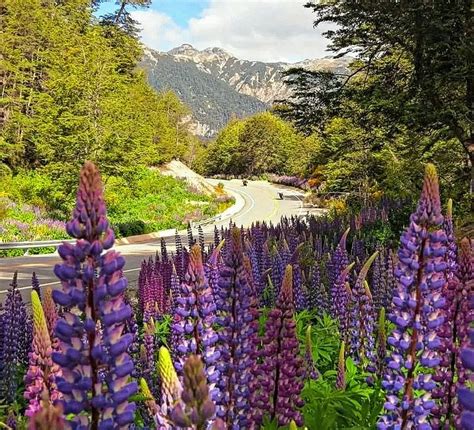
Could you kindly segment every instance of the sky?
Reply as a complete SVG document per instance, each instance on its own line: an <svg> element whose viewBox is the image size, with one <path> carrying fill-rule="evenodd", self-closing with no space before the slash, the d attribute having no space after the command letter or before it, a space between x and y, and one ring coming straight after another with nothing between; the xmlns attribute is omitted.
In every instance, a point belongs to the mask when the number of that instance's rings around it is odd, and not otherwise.
<svg viewBox="0 0 474 430"><path fill-rule="evenodd" d="M132 17L140 23L142 42L154 50L167 51L186 42L198 49L204 49L208 47L220 47L242 59L267 62L276 61L296 62L309 58L319 58L331 54L326 51L327 40L320 34L328 27L313 28L314 14L302 6L308 0L152 0L151 8L132 10ZM102 4L98 14L106 13L117 8L113 1Z"/></svg>

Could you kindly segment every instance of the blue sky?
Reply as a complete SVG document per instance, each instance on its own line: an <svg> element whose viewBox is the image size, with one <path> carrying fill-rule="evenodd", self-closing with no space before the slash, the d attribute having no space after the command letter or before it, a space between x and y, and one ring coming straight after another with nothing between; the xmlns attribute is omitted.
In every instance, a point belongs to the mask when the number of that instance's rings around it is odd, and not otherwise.
<svg viewBox="0 0 474 430"><path fill-rule="evenodd" d="M209 47L221 47L239 58L251 60L296 62L309 58L319 58L330 54L325 51L327 42L321 34L323 29L313 29L314 16L311 11L302 6L307 0L153 0L149 9L130 9L134 18L140 23L142 42L154 50L166 51L187 42L200 50ZM117 7L113 0L102 4L98 14L110 12Z"/></svg>
<svg viewBox="0 0 474 430"><path fill-rule="evenodd" d="M158 1L154 0L149 9L157 11L166 14L172 18L176 23L182 27L185 27L190 18L197 17L206 7L209 3L209 0L160 0ZM117 7L114 1L107 1L106 3L102 3L97 13L99 15L108 13L116 9Z"/></svg>

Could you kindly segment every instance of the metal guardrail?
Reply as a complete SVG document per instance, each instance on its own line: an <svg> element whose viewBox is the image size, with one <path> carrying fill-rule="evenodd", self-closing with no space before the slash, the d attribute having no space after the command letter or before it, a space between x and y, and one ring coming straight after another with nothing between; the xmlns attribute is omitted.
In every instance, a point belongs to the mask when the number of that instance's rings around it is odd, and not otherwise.
<svg viewBox="0 0 474 430"><path fill-rule="evenodd" d="M65 239L63 240L52 240L42 241L6 242L0 242L0 250L19 249L25 249L42 248L53 247L57 248L58 247L65 242L71 243L75 243L77 240L71 240Z"/></svg>

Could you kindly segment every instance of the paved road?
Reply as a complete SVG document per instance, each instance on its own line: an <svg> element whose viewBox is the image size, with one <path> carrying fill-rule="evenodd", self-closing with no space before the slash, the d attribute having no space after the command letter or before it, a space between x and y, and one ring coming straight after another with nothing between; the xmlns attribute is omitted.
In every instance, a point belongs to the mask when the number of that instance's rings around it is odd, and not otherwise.
<svg viewBox="0 0 474 430"><path fill-rule="evenodd" d="M219 181L215 180L210 180L214 185L222 181L224 188L239 194L244 200L244 204L240 211L231 218L208 225L203 226L204 233L209 234L213 231L214 225L221 226L228 226L231 219L239 226L248 226L257 221L263 221L277 223L282 216L301 215L308 211L302 207L303 192L262 181L249 181L247 186L243 186L240 180ZM31 272L36 272L42 285L51 285L55 286L59 284L53 272L54 265L60 261L58 254L51 254L0 259L0 302L3 298L5 291L8 287L13 271L18 271L19 284L26 297L29 295ZM137 279L141 261L148 256L153 255L160 249L160 240L147 243L124 245L115 247L126 257L125 271L129 280L133 282ZM174 243L174 238L170 238L166 240L171 250ZM284 194L284 199L280 200L278 196L279 191Z"/></svg>

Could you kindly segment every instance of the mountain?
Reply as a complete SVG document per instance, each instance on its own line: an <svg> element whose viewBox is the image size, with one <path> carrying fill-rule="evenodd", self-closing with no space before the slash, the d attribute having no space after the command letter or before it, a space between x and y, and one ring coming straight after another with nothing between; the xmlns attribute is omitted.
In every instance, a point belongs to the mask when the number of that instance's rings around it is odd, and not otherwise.
<svg viewBox="0 0 474 430"><path fill-rule="evenodd" d="M328 57L320 59L308 60L292 64L283 62L269 63L239 59L222 49L216 47L199 50L188 44L184 44L167 52L162 52L146 49L141 65L147 70L149 82L158 90L172 89L192 110L191 129L195 134L205 137L212 137L233 117L245 117L267 109L275 100L287 97L290 92L282 78L282 72L292 67L301 67L313 70L329 70L340 73L346 72L351 58L342 58L336 59Z"/></svg>

